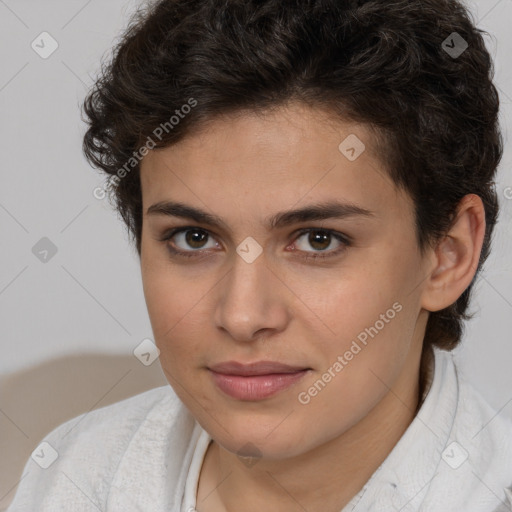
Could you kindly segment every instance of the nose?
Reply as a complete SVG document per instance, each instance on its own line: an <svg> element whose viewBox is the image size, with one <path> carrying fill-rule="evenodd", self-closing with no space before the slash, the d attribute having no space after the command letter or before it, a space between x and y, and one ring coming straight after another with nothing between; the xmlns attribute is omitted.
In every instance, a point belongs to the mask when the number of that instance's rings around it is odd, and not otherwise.
<svg viewBox="0 0 512 512"><path fill-rule="evenodd" d="M254 261L250 264L236 253L233 259L232 268L216 287L217 297L214 318L217 328L227 332L235 340L239 342L249 342L281 332L285 329L289 321L289 308L287 303L289 292L280 280L275 270L268 268L264 252Z"/></svg>

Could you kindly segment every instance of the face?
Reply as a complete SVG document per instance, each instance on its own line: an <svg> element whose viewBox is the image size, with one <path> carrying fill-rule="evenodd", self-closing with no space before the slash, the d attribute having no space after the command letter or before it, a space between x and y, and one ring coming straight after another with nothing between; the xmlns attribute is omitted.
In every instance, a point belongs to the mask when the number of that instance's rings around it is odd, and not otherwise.
<svg viewBox="0 0 512 512"><path fill-rule="evenodd" d="M421 283L425 268L416 243L412 201L407 194L395 189L378 158L371 132L361 125L330 121L323 112L296 103L264 115L246 114L218 119L172 147L151 151L142 162L143 227L141 249L141 268L145 298L162 367L171 386L206 431L227 451L249 455L254 446L264 456L274 460L295 456L336 439L367 416L383 399L394 384L416 378L408 362L421 345L419 326ZM286 370L278 367L255 368L259 376L234 376L229 368L212 371L213 366L234 361L243 365L268 360L293 367ZM318 210L330 202L339 208ZM300 209L303 214L285 215Z"/></svg>

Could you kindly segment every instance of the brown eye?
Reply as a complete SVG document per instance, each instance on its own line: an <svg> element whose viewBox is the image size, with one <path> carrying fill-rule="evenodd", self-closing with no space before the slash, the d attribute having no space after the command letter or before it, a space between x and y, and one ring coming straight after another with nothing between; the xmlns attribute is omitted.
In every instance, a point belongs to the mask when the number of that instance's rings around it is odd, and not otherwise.
<svg viewBox="0 0 512 512"><path fill-rule="evenodd" d="M332 242L334 238L333 234L330 232L325 230L311 229L306 232L302 233L297 239L298 240L307 234L306 243L299 246L299 250L310 252L306 250L308 245L317 251L324 251L328 249Z"/></svg>
<svg viewBox="0 0 512 512"><path fill-rule="evenodd" d="M344 235L335 231L315 228L302 229L292 245L296 246L296 252L298 256L304 259L322 259L336 256L345 251L352 243L350 237ZM159 241L165 242L168 250L172 256L190 258L194 257L199 258L208 257L212 253L207 249L214 249L220 247L217 241L212 237L208 231L200 228L188 226L173 229L162 236ZM297 243L303 237L304 241ZM308 245L314 250L308 250ZM334 247L331 247L334 242Z"/></svg>
<svg viewBox="0 0 512 512"><path fill-rule="evenodd" d="M191 227L175 228L163 236L160 240L166 243L170 252L173 254L186 256L188 257L205 255L206 249L214 248L218 245L212 237L212 245L207 245L211 238L209 232L199 228Z"/></svg>
<svg viewBox="0 0 512 512"><path fill-rule="evenodd" d="M308 243L314 248L318 250L323 250L327 249L330 243L331 239L331 235L325 232L319 231L310 231L308 238Z"/></svg>
<svg viewBox="0 0 512 512"><path fill-rule="evenodd" d="M207 240L208 236L206 232L199 230L187 230L184 237L185 241L190 247L195 248L202 248L204 244L205 240Z"/></svg>
<svg viewBox="0 0 512 512"><path fill-rule="evenodd" d="M300 256L305 259L322 259L336 256L345 251L347 247L351 245L351 241L349 237L345 236L340 233L329 230L309 228L301 230L293 245L296 246L297 253L304 253ZM332 249L331 245L333 241L338 243ZM303 242L297 243L301 238L305 238ZM314 250L308 250L308 246ZM328 250L330 246L332 250Z"/></svg>

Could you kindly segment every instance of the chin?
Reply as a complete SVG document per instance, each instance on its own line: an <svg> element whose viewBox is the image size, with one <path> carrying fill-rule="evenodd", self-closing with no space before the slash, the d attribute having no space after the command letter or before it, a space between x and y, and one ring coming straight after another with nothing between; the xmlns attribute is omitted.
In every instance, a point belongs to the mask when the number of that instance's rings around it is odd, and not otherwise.
<svg viewBox="0 0 512 512"><path fill-rule="evenodd" d="M279 421L269 426L268 421L264 424L259 424L253 420L248 424L247 422L238 424L232 422L229 426L229 434L222 429L214 427L214 431L209 430L210 434L218 444L228 451L240 457L264 458L267 460L277 460L289 458L298 455L304 451L303 438L305 437L299 432L290 430L291 425L278 427Z"/></svg>

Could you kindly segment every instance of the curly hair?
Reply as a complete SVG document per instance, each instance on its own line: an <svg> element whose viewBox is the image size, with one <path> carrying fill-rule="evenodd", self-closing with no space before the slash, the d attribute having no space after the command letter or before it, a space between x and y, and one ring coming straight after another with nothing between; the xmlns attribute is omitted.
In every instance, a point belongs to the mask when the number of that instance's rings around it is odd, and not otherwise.
<svg viewBox="0 0 512 512"><path fill-rule="evenodd" d="M460 342L464 329L463 321L473 317L467 311L472 286L490 250L490 241L499 210L494 178L504 148L498 122L499 98L493 80L494 68L482 35L466 8L455 0L214 0L161 0L138 7L113 50L82 106L87 129L83 142L84 154L91 164L110 175L108 188L140 257L142 226L142 203L140 179L140 162L147 149L169 147L217 116L244 111L261 112L295 99L331 112L340 119L364 123L375 129L382 162L394 184L409 193L415 204L415 229L421 254L441 240L450 228L460 201L468 193L480 195L485 207L486 233L475 278L454 304L429 314L424 342L450 351ZM456 47L454 40L467 42L467 48L458 56L446 50Z"/></svg>

